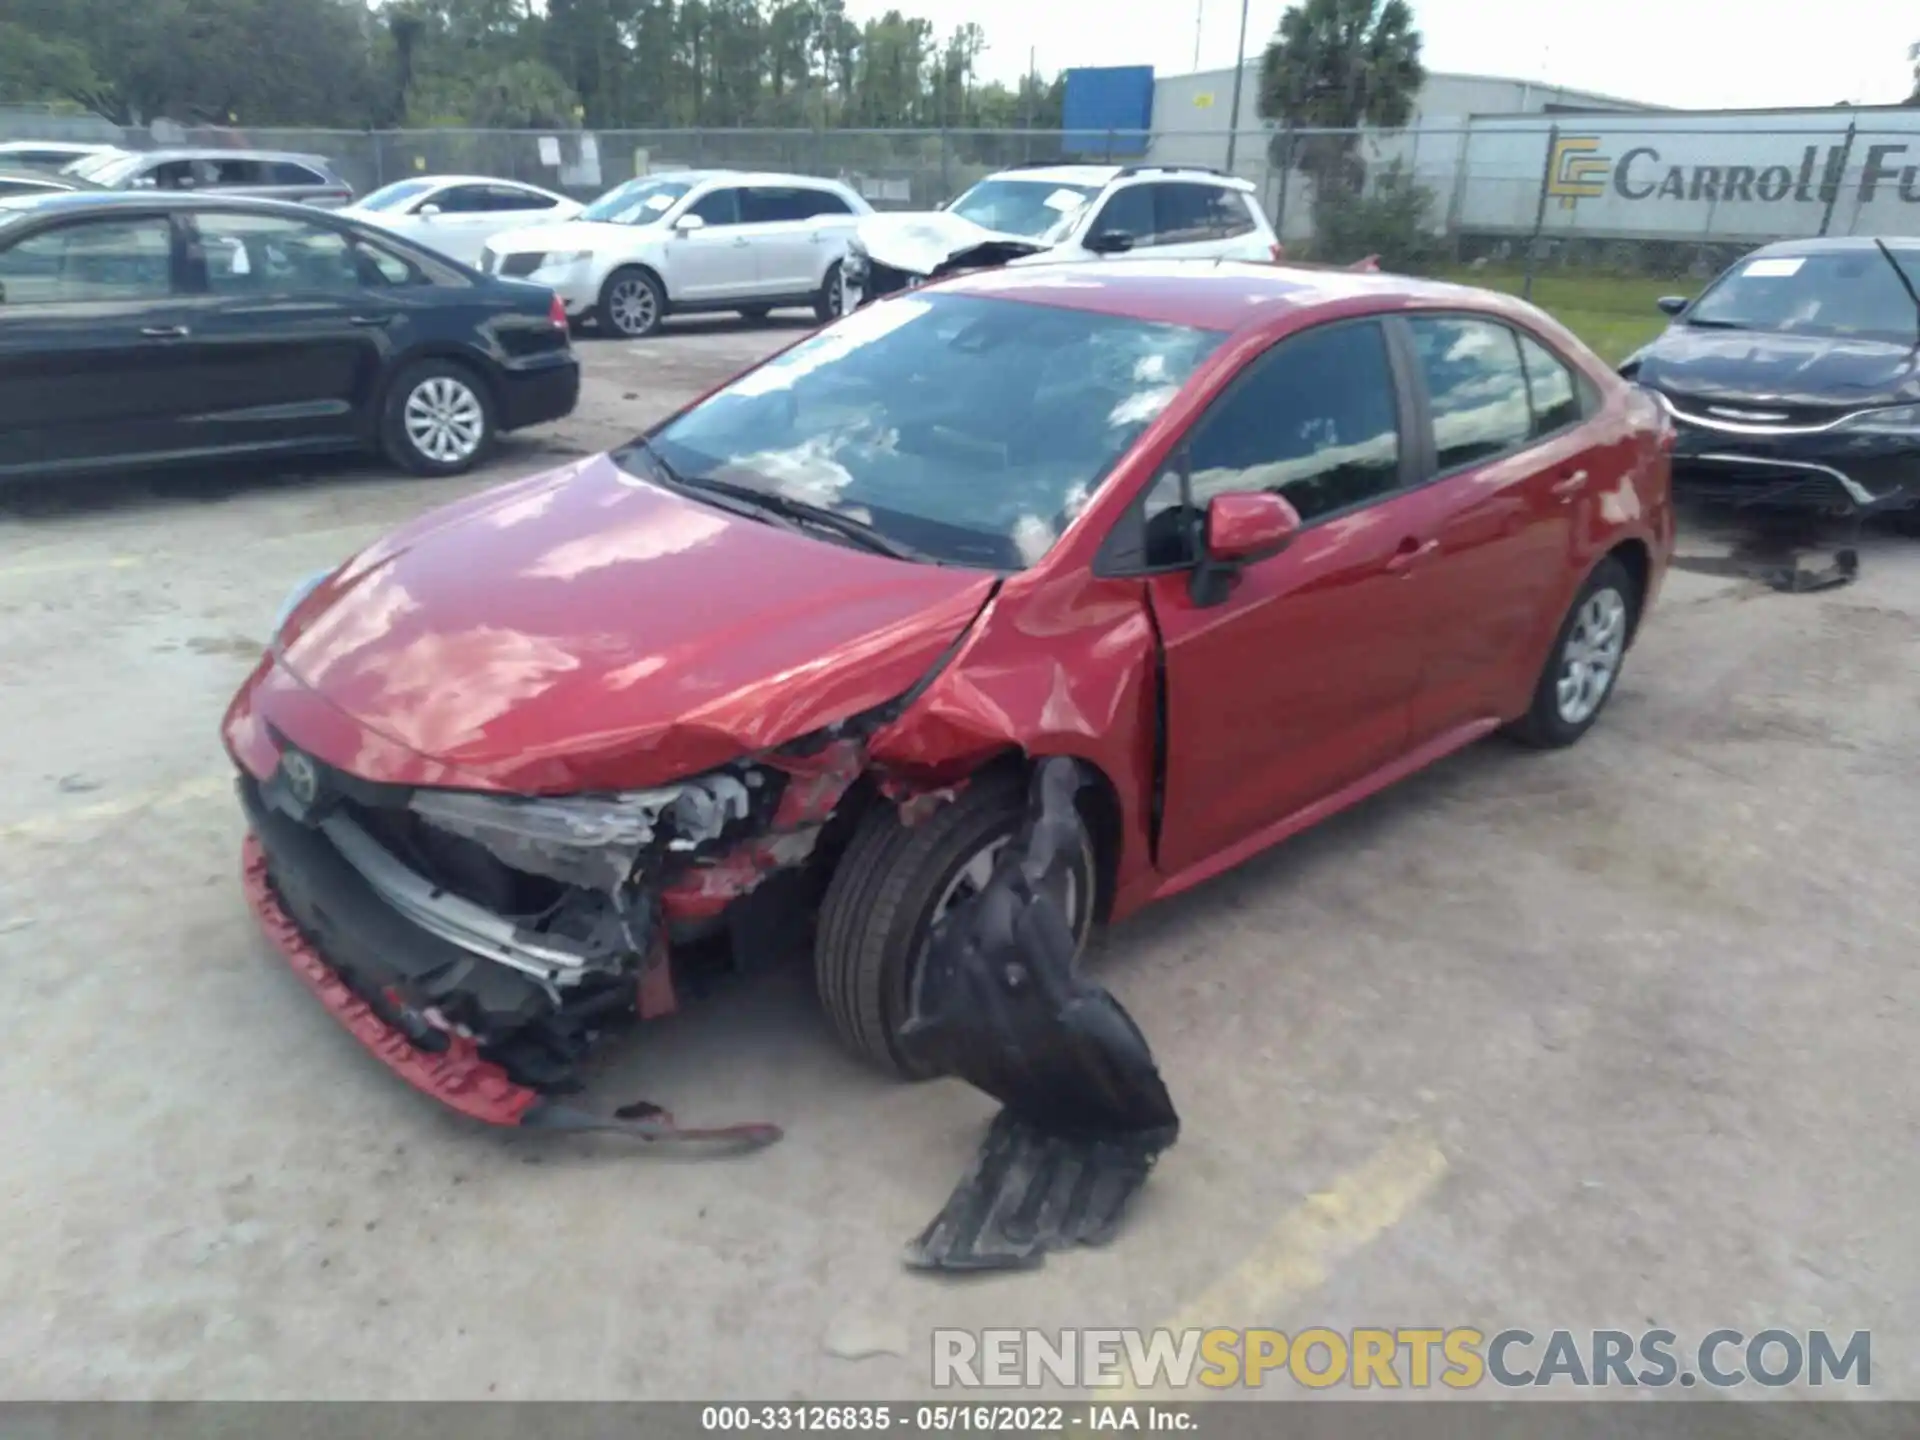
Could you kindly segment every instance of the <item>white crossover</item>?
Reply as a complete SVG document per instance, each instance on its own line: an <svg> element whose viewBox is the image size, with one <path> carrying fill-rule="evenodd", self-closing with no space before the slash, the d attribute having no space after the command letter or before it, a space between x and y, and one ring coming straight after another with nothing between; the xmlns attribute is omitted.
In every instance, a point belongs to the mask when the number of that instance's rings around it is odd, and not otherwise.
<svg viewBox="0 0 1920 1440"><path fill-rule="evenodd" d="M1019 167L984 178L937 212L879 214L861 222L845 272L850 301L860 303L953 270L1027 262L1119 258L1213 258L1267 262L1281 257L1278 239L1250 182L1200 166L1142 164L1126 166L1045 163Z"/></svg>
<svg viewBox="0 0 1920 1440"><path fill-rule="evenodd" d="M480 269L549 286L560 296L570 316L595 319L603 333L636 338L654 333L669 313L732 311L756 319L776 308L807 306L824 322L840 313L844 290L840 272L855 226L873 210L856 191L835 181L799 175L718 171L688 171L642 176L608 191L570 222L515 229L489 239Z"/></svg>
<svg viewBox="0 0 1920 1440"><path fill-rule="evenodd" d="M581 203L551 191L521 182L481 176L437 175L399 180L376 190L344 210L344 214L389 231L466 264L477 265L486 242L496 233L535 222L557 222L571 219L583 209Z"/></svg>

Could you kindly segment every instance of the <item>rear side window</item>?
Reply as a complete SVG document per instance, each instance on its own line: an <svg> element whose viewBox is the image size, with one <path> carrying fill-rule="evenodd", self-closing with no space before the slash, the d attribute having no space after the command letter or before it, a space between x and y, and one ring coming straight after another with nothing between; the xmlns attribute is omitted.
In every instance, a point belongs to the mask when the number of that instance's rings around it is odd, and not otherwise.
<svg viewBox="0 0 1920 1440"><path fill-rule="evenodd" d="M274 162L264 167L270 172L267 183L285 186L324 186L330 184L326 177L306 166L291 162Z"/></svg>
<svg viewBox="0 0 1920 1440"><path fill-rule="evenodd" d="M1193 243L1248 234L1255 228L1251 216L1238 193L1212 185L1185 183L1155 186L1156 244Z"/></svg>
<svg viewBox="0 0 1920 1440"><path fill-rule="evenodd" d="M808 190L803 192L806 198L808 217L852 214L852 210L843 197L833 192L821 190Z"/></svg>
<svg viewBox="0 0 1920 1440"><path fill-rule="evenodd" d="M1525 444L1533 435L1533 417L1516 334L1497 322L1450 316L1410 318L1407 322L1429 397L1438 469L1443 472L1478 464Z"/></svg>
<svg viewBox="0 0 1920 1440"><path fill-rule="evenodd" d="M0 310L23 304L108 302L160 299L172 294L171 226L163 216L130 220L90 220L36 233L0 252Z"/></svg>
<svg viewBox="0 0 1920 1440"><path fill-rule="evenodd" d="M1376 321L1329 326L1287 339L1252 364L1197 424L1186 443L1188 482L1184 502L1178 474L1162 475L1146 499L1146 561L1151 566L1190 564L1197 556L1194 539L1204 508L1216 494L1269 490L1286 497L1306 522L1381 498L1399 488L1401 446L1396 389L1383 331Z"/></svg>
<svg viewBox="0 0 1920 1440"><path fill-rule="evenodd" d="M1544 346L1522 334L1520 344L1533 416L1533 436L1544 437L1578 422L1583 416L1582 390L1569 367Z"/></svg>
<svg viewBox="0 0 1920 1440"><path fill-rule="evenodd" d="M261 161L237 159L223 159L206 162L212 173L208 183L220 188L261 186L271 183L309 183L305 181L291 182L277 182L270 180L273 167Z"/></svg>
<svg viewBox="0 0 1920 1440"><path fill-rule="evenodd" d="M438 192L430 201L444 214L468 214L489 212L497 208L493 197L498 193L492 186L476 185L451 186Z"/></svg>
<svg viewBox="0 0 1920 1440"><path fill-rule="evenodd" d="M280 293L353 293L369 283L389 283L369 255L341 232L328 227L274 215L202 213L195 217L210 292L217 295L250 295Z"/></svg>
<svg viewBox="0 0 1920 1440"><path fill-rule="evenodd" d="M495 211L530 211L551 209L555 203L552 198L534 191L507 186L488 186L488 209Z"/></svg>

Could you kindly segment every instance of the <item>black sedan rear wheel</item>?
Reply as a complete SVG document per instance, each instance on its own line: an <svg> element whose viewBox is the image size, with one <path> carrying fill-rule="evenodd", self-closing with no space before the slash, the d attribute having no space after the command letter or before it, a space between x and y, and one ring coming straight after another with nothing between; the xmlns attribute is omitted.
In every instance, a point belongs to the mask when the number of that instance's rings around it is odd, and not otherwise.
<svg viewBox="0 0 1920 1440"><path fill-rule="evenodd" d="M475 371L456 361L430 357L407 366L388 389L382 420L381 437L383 450L394 463L416 474L439 476L463 473L477 463L491 446L497 428L489 388Z"/></svg>

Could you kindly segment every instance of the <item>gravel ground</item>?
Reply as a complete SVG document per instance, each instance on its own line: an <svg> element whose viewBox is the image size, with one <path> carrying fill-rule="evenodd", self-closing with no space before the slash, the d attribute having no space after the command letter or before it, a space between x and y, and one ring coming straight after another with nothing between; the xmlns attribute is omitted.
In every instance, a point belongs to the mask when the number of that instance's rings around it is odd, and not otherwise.
<svg viewBox="0 0 1920 1440"><path fill-rule="evenodd" d="M1736 532L1698 517L1610 712L1583 745L1545 757L1492 741L1109 935L1097 965L1150 1035L1187 1124L1113 1248L1055 1257L1040 1273L956 1286L905 1273L897 1250L937 1209L973 1151L990 1103L956 1083L892 1087L841 1056L813 1007L804 970L778 971L639 1035L604 1058L602 1091L666 1102L688 1119L777 1119L789 1138L745 1161L656 1164L605 1141L487 1132L441 1112L371 1065L269 955L242 903L234 869L241 828L215 728L289 586L405 517L474 488L605 447L799 332L720 322L636 344L581 340L589 377L575 417L509 442L482 476L428 484L361 463L12 488L0 504L0 1078L11 1112L0 1138L0 1397L886 1397L925 1393L932 1327L1206 1324L1672 1328L1689 1341L1716 1327L1873 1330L1875 1393L1920 1396L1915 1024L1920 834L1920 542L1869 536L1859 582L1821 595L1784 596L1724 571Z"/></svg>

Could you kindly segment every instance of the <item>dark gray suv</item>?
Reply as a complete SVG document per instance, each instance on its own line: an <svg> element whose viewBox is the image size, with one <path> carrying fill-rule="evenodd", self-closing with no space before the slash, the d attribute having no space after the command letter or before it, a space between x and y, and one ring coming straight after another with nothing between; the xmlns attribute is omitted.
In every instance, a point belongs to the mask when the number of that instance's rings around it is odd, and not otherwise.
<svg viewBox="0 0 1920 1440"><path fill-rule="evenodd" d="M110 189L144 189L243 196L299 202L335 209L350 203L354 193L325 157L288 152L222 149L169 149L126 153L75 169L88 180Z"/></svg>

